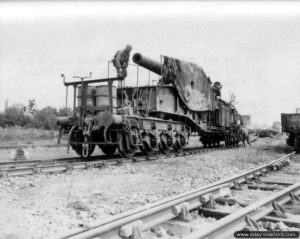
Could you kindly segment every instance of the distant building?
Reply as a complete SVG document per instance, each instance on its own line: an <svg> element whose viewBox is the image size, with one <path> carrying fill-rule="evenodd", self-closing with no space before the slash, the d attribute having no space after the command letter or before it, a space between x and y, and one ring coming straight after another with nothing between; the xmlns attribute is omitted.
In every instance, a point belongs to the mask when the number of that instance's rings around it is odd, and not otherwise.
<svg viewBox="0 0 300 239"><path fill-rule="evenodd" d="M246 127L251 125L251 116L249 115L241 115L244 127L245 125Z"/></svg>
<svg viewBox="0 0 300 239"><path fill-rule="evenodd" d="M296 108L296 113L299 114L300 114L300 108Z"/></svg>

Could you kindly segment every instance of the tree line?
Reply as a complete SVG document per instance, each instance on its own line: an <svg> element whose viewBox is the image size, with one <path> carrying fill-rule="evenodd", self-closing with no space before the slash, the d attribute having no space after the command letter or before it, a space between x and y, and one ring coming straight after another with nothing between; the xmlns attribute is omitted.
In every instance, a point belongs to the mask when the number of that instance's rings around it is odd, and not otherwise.
<svg viewBox="0 0 300 239"><path fill-rule="evenodd" d="M50 106L40 109L35 109L35 103L34 105L31 99L27 107L21 107L11 106L6 108L4 113L0 115L0 126L15 125L19 125L23 127L31 128L50 129L57 129L56 121L57 122L56 118L59 116L64 116L69 115L72 113L70 108L61 108L58 110Z"/></svg>

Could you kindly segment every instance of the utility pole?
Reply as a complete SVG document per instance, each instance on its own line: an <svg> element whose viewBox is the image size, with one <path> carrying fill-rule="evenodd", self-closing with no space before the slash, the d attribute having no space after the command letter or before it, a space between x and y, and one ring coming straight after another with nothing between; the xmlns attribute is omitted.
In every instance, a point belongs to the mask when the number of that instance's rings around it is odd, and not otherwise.
<svg viewBox="0 0 300 239"><path fill-rule="evenodd" d="M8 99L6 97L5 104L5 112L8 108Z"/></svg>

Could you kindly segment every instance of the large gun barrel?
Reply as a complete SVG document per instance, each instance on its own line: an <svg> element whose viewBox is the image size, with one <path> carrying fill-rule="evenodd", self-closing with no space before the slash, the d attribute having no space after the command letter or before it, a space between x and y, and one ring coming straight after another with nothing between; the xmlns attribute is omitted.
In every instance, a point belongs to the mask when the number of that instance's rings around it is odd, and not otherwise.
<svg viewBox="0 0 300 239"><path fill-rule="evenodd" d="M159 75L161 75L161 65L160 63L153 60L149 58L145 57L141 54L139 53L135 53L132 58L133 62L155 73Z"/></svg>

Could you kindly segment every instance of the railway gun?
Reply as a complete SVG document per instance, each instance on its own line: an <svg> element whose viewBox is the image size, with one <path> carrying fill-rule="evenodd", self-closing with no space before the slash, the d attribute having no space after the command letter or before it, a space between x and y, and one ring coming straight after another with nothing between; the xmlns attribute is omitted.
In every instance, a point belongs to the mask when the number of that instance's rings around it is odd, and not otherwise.
<svg viewBox="0 0 300 239"><path fill-rule="evenodd" d="M221 85L218 81L213 84L200 67L195 64L179 60L171 57L163 56L161 63L152 60L136 52L132 58L134 63L160 76L158 83L154 85L138 86L123 86L125 78L115 78L93 79L69 82L63 81L66 87L72 86L74 90L73 101L73 116L58 117L57 121L60 128L60 136L64 133L68 133L68 145L82 157L89 157L98 145L105 155L112 155L118 150L121 156L129 158L133 157L138 150L150 156L159 151L167 155L172 149L180 153L188 143L190 136L197 135L204 147L220 146L220 141L224 141L226 146L238 146L241 136L240 125L242 120L235 107L221 99ZM118 82L118 87L113 85Z"/></svg>

